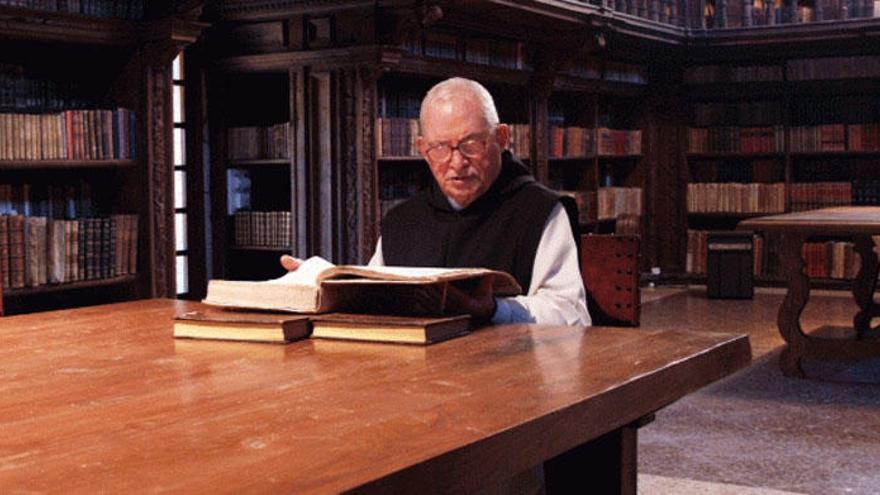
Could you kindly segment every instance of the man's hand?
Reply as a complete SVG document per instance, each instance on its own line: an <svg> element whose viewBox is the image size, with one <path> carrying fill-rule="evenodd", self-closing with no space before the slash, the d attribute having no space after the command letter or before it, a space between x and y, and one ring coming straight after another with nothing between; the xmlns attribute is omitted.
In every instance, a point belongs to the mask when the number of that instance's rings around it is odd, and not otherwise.
<svg viewBox="0 0 880 495"><path fill-rule="evenodd" d="M297 270L302 263L302 260L289 255L281 255L280 262L283 268L284 268L288 271L293 271Z"/></svg>
<svg viewBox="0 0 880 495"><path fill-rule="evenodd" d="M478 287L473 292L468 293L459 289L451 284L448 285L446 302L445 313L450 314L470 314L476 321L487 321L492 318L496 310L496 302L493 289L493 276L484 276Z"/></svg>

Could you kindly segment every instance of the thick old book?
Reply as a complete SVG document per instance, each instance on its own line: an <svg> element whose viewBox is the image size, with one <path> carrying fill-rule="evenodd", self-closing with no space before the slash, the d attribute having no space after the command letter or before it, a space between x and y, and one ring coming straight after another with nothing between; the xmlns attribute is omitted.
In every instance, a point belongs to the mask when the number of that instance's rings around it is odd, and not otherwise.
<svg viewBox="0 0 880 495"><path fill-rule="evenodd" d="M312 316L312 337L334 339L416 344L431 344L463 335L469 332L471 323L469 315L430 318L363 314L330 313Z"/></svg>
<svg viewBox="0 0 880 495"><path fill-rule="evenodd" d="M285 343L307 337L310 330L308 317L285 314L220 310L193 311L177 315L174 317L173 332L174 337L181 338L244 341L257 342Z"/></svg>
<svg viewBox="0 0 880 495"><path fill-rule="evenodd" d="M276 279L265 281L245 281L213 280L209 282L205 303L217 306L274 310L305 313L344 312L419 315L441 315L445 306L448 285L452 284L461 289L467 291L477 286L484 277L492 277L494 293L499 296L520 295L521 289L514 278L507 273L481 268L375 267L344 265L335 265L319 257L311 257L296 270Z"/></svg>

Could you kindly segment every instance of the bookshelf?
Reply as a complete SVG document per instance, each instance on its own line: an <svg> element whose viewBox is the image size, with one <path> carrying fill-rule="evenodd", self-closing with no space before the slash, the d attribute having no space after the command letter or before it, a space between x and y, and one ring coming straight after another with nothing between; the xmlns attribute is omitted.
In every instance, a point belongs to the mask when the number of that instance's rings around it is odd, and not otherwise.
<svg viewBox="0 0 880 495"><path fill-rule="evenodd" d="M880 59L875 55L804 58L784 58L760 65L708 65L686 69L684 75L691 110L686 158L688 167L686 272L699 278L705 274L705 232L732 229L738 221L750 216L853 204L877 204L876 187L880 157L877 153L880 112L880 93L876 88ZM849 239L830 238L815 239L803 248L807 272L831 285L836 281L852 279L859 266ZM755 276L764 283L779 282L780 270L777 261L779 238L756 238Z"/></svg>
<svg viewBox="0 0 880 495"><path fill-rule="evenodd" d="M64 5L0 2L3 33L0 37L0 281L7 314L147 297L174 296L174 262L172 216L170 153L165 147L171 136L170 115L164 115L170 99L170 62L172 54L194 40L205 24L194 21L191 12L174 12L169 3L133 1L123 2L94 2ZM153 45L145 51L146 39ZM166 23L175 18L176 26Z"/></svg>
<svg viewBox="0 0 880 495"><path fill-rule="evenodd" d="M213 187L218 193L213 197L214 231L214 255L217 278L246 279L265 279L277 276L280 269L278 259L281 254L296 254L303 240L297 229L301 222L302 194L297 185L301 171L294 160L291 119L297 115L290 89L295 84L287 71L220 71L209 75L208 96L211 128Z"/></svg>
<svg viewBox="0 0 880 495"><path fill-rule="evenodd" d="M643 208L642 131L637 97L621 96L602 92L558 91L549 96L548 123L549 131L547 156L549 185L573 197L579 206L579 223L583 232L613 232L622 226L615 223L621 215L635 217L636 230L628 233L640 233L638 218L642 216ZM611 66L618 70L623 65L586 59L568 70L568 78L573 76L608 80L609 75L601 68ZM639 84L645 84L644 76L638 74ZM620 76L614 73L610 80L617 80Z"/></svg>

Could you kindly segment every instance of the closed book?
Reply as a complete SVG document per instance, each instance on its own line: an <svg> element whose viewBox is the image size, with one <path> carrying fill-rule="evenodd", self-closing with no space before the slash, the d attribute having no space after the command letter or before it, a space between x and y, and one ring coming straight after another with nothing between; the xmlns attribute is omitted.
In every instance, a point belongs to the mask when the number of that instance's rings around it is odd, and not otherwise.
<svg viewBox="0 0 880 495"><path fill-rule="evenodd" d="M9 261L10 265L10 288L21 288L25 286L25 217L21 215L11 215L8 219L8 227L10 247Z"/></svg>
<svg viewBox="0 0 880 495"><path fill-rule="evenodd" d="M50 220L48 224L48 282L53 284L67 282L65 270L66 266L66 249L67 243L66 239L65 226L66 222L62 220Z"/></svg>
<svg viewBox="0 0 880 495"><path fill-rule="evenodd" d="M4 215L0 217L0 284L4 287L10 287L10 244L9 233L8 229L10 216Z"/></svg>
<svg viewBox="0 0 880 495"><path fill-rule="evenodd" d="M471 320L468 315L461 315L445 317L429 318L394 316L366 314L330 313L312 316L312 338L319 338L414 344L430 344L446 340L466 334L470 331Z"/></svg>
<svg viewBox="0 0 880 495"><path fill-rule="evenodd" d="M174 319L173 330L174 337L183 338L225 340L278 343L285 343L307 337L310 330L308 317L285 314L235 311L207 309L200 311L194 311L176 315Z"/></svg>

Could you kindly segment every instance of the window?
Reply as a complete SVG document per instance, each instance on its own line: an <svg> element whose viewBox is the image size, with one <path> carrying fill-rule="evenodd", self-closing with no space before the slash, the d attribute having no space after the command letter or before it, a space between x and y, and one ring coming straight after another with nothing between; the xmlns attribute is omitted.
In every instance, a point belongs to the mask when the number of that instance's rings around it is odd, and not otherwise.
<svg viewBox="0 0 880 495"><path fill-rule="evenodd" d="M176 261L176 294L181 295L189 293L189 251L187 231L187 212L186 137L185 123L184 78L183 73L184 63L183 52L174 59L172 65L173 93L172 97L173 115L174 202L175 241Z"/></svg>

